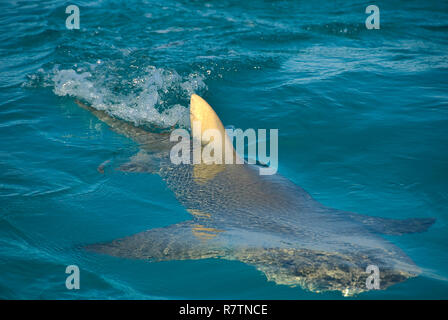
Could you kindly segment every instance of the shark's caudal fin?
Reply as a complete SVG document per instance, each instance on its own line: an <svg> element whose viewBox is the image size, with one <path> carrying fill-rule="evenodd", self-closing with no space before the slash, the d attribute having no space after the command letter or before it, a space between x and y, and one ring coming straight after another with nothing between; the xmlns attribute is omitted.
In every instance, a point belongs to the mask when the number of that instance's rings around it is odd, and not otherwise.
<svg viewBox="0 0 448 320"><path fill-rule="evenodd" d="M139 143L143 142L142 138L146 136L146 131L140 128L138 128L127 122L114 118L102 110L98 110L82 102L75 98L75 103L80 107L91 112L94 115L101 121L107 124L110 128L118 133L130 138Z"/></svg>
<svg viewBox="0 0 448 320"><path fill-rule="evenodd" d="M169 134L166 132L151 132L138 127L126 121L115 118L111 116L105 111L96 109L76 99L73 101L81 108L89 111L101 121L108 125L112 130L133 140L143 147L152 151L167 151L172 145L169 140Z"/></svg>
<svg viewBox="0 0 448 320"><path fill-rule="evenodd" d="M384 218L380 217L375 217L366 215L362 215L350 212L340 212L344 215L350 216L350 218L360 223L372 231L378 233L389 235L399 235L411 233L417 233L426 231L429 227L435 223L436 219L434 218L419 218L397 219Z"/></svg>
<svg viewBox="0 0 448 320"><path fill-rule="evenodd" d="M168 155L172 144L169 139L169 135L165 132L151 132L135 126L125 121L117 119L111 116L106 112L102 110L98 110L76 99L74 100L76 104L83 109L89 111L101 121L108 125L110 129L131 139L138 143L141 149L138 153L131 158L127 163L121 165L117 170L129 172L157 173L160 167L160 159ZM104 168L110 161L110 159L103 162L98 168L99 172L104 173Z"/></svg>

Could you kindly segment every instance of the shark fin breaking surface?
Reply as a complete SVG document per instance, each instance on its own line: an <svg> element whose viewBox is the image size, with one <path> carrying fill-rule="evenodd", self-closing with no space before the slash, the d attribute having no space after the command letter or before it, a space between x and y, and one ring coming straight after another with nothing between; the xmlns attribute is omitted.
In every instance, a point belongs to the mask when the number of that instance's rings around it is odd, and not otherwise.
<svg viewBox="0 0 448 320"><path fill-rule="evenodd" d="M175 165L169 161L170 140L166 135L148 132L113 118L107 114L77 102L111 127L111 129L136 141L142 150L126 164L122 165L121 169L130 172L157 172L181 203L192 216L191 220L165 227L153 229L110 242L88 245L87 250L118 257L156 261L216 258L239 261L253 266L265 274L268 279L278 284L301 287L316 292L336 290L348 295L366 291L366 266L373 265L379 266L382 289L418 275L421 271L402 250L385 239L379 234L402 234L426 231L434 222L434 218L414 218L402 220L374 217L327 208L312 198L306 191L280 175L260 176L257 169L252 165L183 164ZM201 121L201 130L192 134L202 142L202 130L209 128L225 133L223 125L210 105L197 95L192 95L190 113L191 121Z"/></svg>

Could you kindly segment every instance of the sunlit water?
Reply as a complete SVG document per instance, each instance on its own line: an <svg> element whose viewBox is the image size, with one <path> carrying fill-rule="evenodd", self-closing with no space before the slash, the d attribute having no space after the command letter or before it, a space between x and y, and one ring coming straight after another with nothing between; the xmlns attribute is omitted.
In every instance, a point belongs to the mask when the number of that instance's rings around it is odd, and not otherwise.
<svg viewBox="0 0 448 320"><path fill-rule="evenodd" d="M193 1L77 1L81 15L81 30L67 30L65 25L67 1L2 1L0 5L0 138L0 298L82 299L227 298L319 299L342 298L340 293L317 294L268 282L262 273L245 264L220 260L180 261L153 263L108 257L83 251L81 245L110 240L186 220L190 217L157 175L121 173L114 168L139 150L135 143L115 133L89 113L74 105L74 97L142 127L188 127L188 100L193 91L205 97L216 110L225 124L241 128L279 128L279 172L304 188L325 205L370 215L399 218L414 217L435 217L437 222L428 232L387 238L407 253L423 271L420 276L382 291L364 293L354 298L448 298L448 149L448 5L442 1L376 1L381 11L381 30L366 30L365 1ZM68 291L65 286L65 267L74 264L81 268L81 290ZM97 172L97 166L111 159L104 174Z"/></svg>

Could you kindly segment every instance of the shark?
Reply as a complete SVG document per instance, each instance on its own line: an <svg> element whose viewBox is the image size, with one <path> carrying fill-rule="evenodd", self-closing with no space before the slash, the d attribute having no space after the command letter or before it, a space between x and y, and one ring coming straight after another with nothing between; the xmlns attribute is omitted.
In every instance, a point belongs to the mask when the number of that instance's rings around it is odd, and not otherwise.
<svg viewBox="0 0 448 320"><path fill-rule="evenodd" d="M271 175L259 175L258 164L250 164L246 161L240 164L173 164L170 160L170 151L174 143L166 132L153 132L116 118L81 101L74 100L81 107L89 111L114 131L131 139L139 145L139 152L117 168L125 172L158 174L181 204L191 214L191 219L164 227L151 229L119 239L85 245L85 249L95 253L130 259L142 259L154 262L178 260L219 259L239 261L252 266L263 273L269 281L314 292L339 291L344 296L352 296L372 289L368 285L372 275L369 271L369 266L377 267L379 288L383 289L419 275L422 271L402 250L383 236L425 232L436 220L432 218L418 218L396 219L370 216L327 207L314 199L308 192L278 173ZM211 106L200 96L192 94L190 104L190 121L202 121L202 130L216 129L227 139L223 124Z"/></svg>

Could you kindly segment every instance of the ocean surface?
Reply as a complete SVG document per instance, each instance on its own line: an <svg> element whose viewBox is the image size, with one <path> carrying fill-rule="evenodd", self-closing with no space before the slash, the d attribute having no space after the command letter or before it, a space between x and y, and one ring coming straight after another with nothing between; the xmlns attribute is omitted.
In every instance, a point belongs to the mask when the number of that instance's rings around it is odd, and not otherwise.
<svg viewBox="0 0 448 320"><path fill-rule="evenodd" d="M171 1L75 1L80 10L80 30L66 29L66 1L0 1L0 299L345 299L339 292L314 293L269 282L259 270L239 262L219 260L176 261L153 263L115 258L84 251L82 245L107 241L186 220L191 217L157 175L124 173L114 169L139 150L135 142L119 135L74 103L75 97L143 128L188 127L189 96L194 92L204 97L215 109L225 125L240 128L279 128L279 172L329 207L389 218L434 217L438 221L425 233L386 237L400 248L422 269L422 275L384 290L366 292L350 299L385 299L448 298L448 1L374 1L380 10L380 30L365 28L367 1ZM66 290L66 266L78 265L81 272L81 290ZM104 174L96 169L106 162Z"/></svg>

